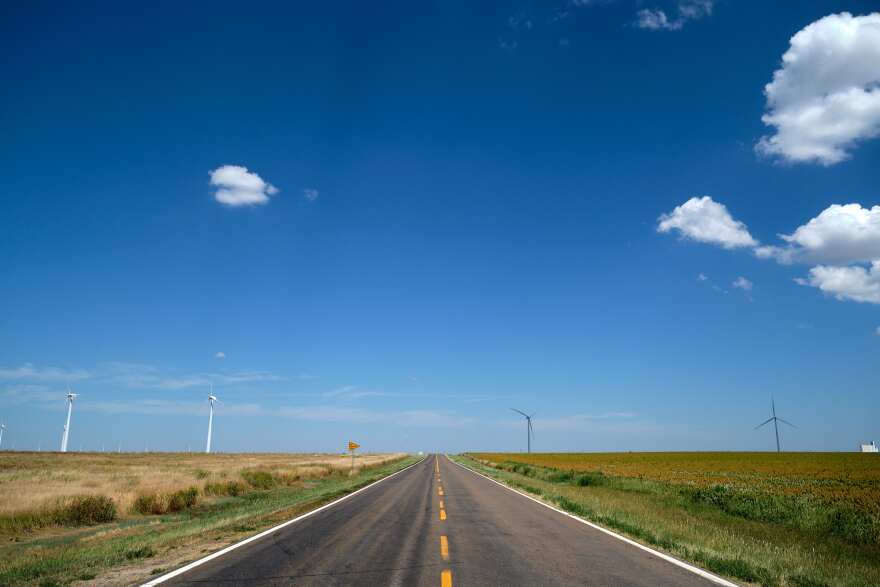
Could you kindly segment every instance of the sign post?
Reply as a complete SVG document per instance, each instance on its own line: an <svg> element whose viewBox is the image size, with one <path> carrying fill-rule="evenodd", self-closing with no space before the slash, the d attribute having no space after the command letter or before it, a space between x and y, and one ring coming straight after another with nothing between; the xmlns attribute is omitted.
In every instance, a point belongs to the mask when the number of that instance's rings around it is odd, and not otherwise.
<svg viewBox="0 0 880 587"><path fill-rule="evenodd" d="M353 473L354 470L355 450L361 446L353 441L348 441L348 448L351 454L351 472Z"/></svg>

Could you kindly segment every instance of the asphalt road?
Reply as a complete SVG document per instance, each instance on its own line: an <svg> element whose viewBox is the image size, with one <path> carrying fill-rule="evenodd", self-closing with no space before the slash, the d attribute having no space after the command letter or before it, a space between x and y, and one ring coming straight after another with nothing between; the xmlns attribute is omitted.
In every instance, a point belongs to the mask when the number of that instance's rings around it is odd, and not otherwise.
<svg viewBox="0 0 880 587"><path fill-rule="evenodd" d="M165 584L297 585L314 586L343 585L385 585L447 587L453 585L578 585L709 586L711 582L660 558L531 501L451 462L445 456L431 456L413 467L342 502L178 576Z"/></svg>

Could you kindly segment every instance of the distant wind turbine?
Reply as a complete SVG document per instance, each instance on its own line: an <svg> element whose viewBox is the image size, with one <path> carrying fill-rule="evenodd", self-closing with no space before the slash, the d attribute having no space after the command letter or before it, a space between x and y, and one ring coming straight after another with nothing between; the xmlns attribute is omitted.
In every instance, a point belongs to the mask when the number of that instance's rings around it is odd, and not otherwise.
<svg viewBox="0 0 880 587"><path fill-rule="evenodd" d="M0 424L0 447L2 447L2 440L3 432L6 428L6 425L4 424Z"/></svg>
<svg viewBox="0 0 880 587"><path fill-rule="evenodd" d="M530 446L531 438L533 437L532 418L534 415L534 413L530 415L526 414L526 413L514 408L510 408L511 410L516 412L522 415L526 419L527 425L527 452L530 453Z"/></svg>
<svg viewBox="0 0 880 587"><path fill-rule="evenodd" d="M221 403L216 396L213 395L213 386L211 383L211 392L208 397L210 405L209 420L207 440L206 449L206 453L211 453L212 431L212 427L214 407L214 402Z"/></svg>
<svg viewBox="0 0 880 587"><path fill-rule="evenodd" d="M70 425L73 402L78 395L71 392L69 386L68 387L67 399L68 407L66 422L64 427L61 448L61 452L67 452Z"/></svg>
<svg viewBox="0 0 880 587"><path fill-rule="evenodd" d="M798 428L795 425L783 419L776 416L775 409L775 402L771 395L771 417L754 428L756 430L773 421L774 426L777 450L777 452L781 452L780 442L778 428L778 422L781 422L794 428Z"/></svg>

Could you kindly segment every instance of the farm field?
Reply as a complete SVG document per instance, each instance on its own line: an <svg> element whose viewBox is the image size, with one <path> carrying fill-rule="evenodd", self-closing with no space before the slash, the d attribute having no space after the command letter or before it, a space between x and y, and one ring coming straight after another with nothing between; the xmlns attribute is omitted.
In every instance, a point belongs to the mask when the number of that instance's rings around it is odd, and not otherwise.
<svg viewBox="0 0 880 587"><path fill-rule="evenodd" d="M540 496L566 510L741 582L766 585L880 585L880 459L873 455L853 453L573 453L546 454L472 453L457 457L461 463L507 483Z"/></svg>
<svg viewBox="0 0 880 587"><path fill-rule="evenodd" d="M77 580L111 584L130 583L174 566L330 500L410 464L416 458L403 454L358 455L353 472L349 456L312 454L52 453L0 453L0 564L0 584L67 584Z"/></svg>

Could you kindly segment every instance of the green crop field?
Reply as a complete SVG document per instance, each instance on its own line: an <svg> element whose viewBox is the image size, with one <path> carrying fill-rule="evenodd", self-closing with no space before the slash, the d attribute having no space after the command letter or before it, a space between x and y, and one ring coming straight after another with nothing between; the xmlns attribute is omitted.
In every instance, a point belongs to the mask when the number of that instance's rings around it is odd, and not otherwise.
<svg viewBox="0 0 880 587"><path fill-rule="evenodd" d="M544 454L474 453L458 457L460 462L507 483L536 494L567 510L741 582L766 585L880 585L880 458L873 454L843 453L570 453Z"/></svg>

